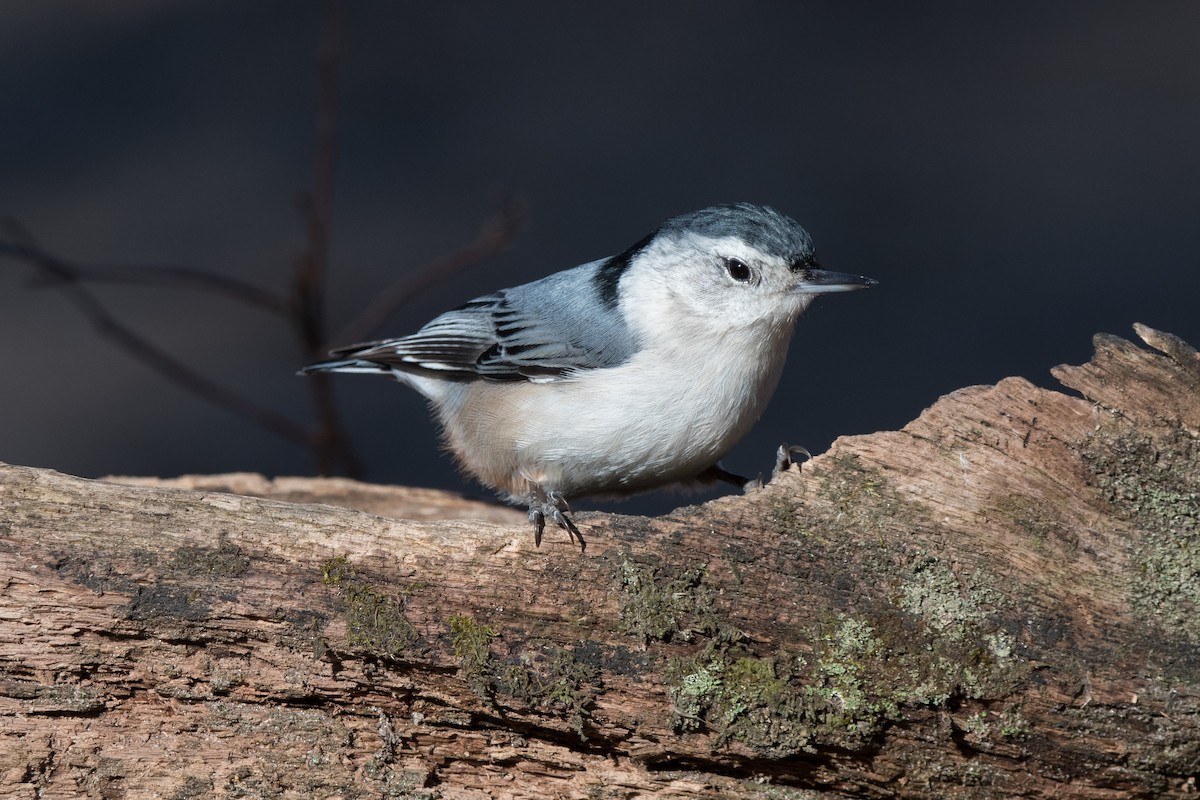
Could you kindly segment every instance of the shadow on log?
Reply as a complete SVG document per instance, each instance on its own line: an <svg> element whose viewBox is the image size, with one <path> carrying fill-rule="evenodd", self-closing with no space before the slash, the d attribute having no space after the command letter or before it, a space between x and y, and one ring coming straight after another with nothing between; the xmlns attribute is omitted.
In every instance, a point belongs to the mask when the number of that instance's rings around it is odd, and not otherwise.
<svg viewBox="0 0 1200 800"><path fill-rule="evenodd" d="M268 481L243 475L190 480L189 490L154 481L83 480L45 470L0 465L0 797L389 797L398 798L573 797L1032 797L1093 798L1195 796L1200 760L1200 358L1178 338L1137 326L1152 350L1100 335L1090 364L1053 370L1073 396L1012 379L949 394L900 431L839 439L828 452L745 496L729 497L654 519L580 513L590 547L583 555L559 535L535 549L526 522L470 521L462 501L418 492L417 504L451 503L458 519L406 521L318 503L363 503L392 514L404 491L320 481Z"/></svg>

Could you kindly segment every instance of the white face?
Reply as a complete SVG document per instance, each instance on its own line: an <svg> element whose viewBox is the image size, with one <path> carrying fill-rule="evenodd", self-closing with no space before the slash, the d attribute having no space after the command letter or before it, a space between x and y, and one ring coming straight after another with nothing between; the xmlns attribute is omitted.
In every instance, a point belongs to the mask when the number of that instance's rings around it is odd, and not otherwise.
<svg viewBox="0 0 1200 800"><path fill-rule="evenodd" d="M639 254L634 266L621 283L627 311L634 308L648 328L667 333L671 329L699 332L790 328L811 301L813 296L794 291L798 277L783 258L761 252L737 237L715 238L685 232L679 236L653 241Z"/></svg>

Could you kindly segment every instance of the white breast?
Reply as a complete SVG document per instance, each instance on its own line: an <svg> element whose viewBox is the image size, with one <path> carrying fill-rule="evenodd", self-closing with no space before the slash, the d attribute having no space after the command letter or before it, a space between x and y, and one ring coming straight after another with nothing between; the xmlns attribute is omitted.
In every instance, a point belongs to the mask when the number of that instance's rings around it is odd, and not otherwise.
<svg viewBox="0 0 1200 800"><path fill-rule="evenodd" d="M733 334L699 348L695 339L661 343L657 349L643 351L622 366L584 373L574 379L548 384L512 383L474 383L467 388L455 414L442 415L447 437L463 467L489 486L523 497L534 484L570 497L593 494L619 494L690 480L722 458L750 429L764 409L777 384L785 358L789 331L783 330L769 341L741 341Z"/></svg>

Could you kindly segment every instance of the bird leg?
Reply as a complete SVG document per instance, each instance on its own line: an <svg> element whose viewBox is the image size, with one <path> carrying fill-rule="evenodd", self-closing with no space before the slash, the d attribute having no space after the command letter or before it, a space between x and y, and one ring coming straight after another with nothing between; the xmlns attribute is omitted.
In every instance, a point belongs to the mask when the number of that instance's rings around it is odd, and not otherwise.
<svg viewBox="0 0 1200 800"><path fill-rule="evenodd" d="M710 483L718 481L726 483L745 489L751 486L755 481L740 475L727 471L718 463L709 467L698 475L697 479L705 483Z"/></svg>
<svg viewBox="0 0 1200 800"><path fill-rule="evenodd" d="M528 516L535 529L535 546L539 547L547 518L568 532L571 541L580 543L581 553L586 549L586 542L579 530L568 515L570 508L565 498L556 491L546 492L539 487L535 487L530 496Z"/></svg>
<svg viewBox="0 0 1200 800"><path fill-rule="evenodd" d="M745 491L761 488L767 483L761 474L756 478L752 479L727 471L718 463L705 470L697 476L698 480L707 483L719 481L731 484ZM777 450L775 463L770 480L774 480L783 472L790 468L792 464L798 463L796 457L802 456L804 461L811 459L811 455L804 447L781 444Z"/></svg>

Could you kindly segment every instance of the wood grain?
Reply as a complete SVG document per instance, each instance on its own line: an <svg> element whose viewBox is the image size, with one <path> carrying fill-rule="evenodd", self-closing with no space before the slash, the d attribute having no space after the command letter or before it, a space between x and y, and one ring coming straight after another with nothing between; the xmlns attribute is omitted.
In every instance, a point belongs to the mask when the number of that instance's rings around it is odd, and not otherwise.
<svg viewBox="0 0 1200 800"><path fill-rule="evenodd" d="M752 492L655 518L579 514L590 548L582 555L555 531L535 550L529 526L499 510L428 492L411 496L414 519L401 519L404 491L331 482L221 476L175 481L86 480L23 466L0 466L0 797L347 797L444 798L810 797L1195 797L1200 751L1200 366L1194 349L1165 333L1138 328L1153 351L1104 335L1090 364L1053 371L1074 395L1013 379L944 396L903 430L839 439L829 451Z"/></svg>

